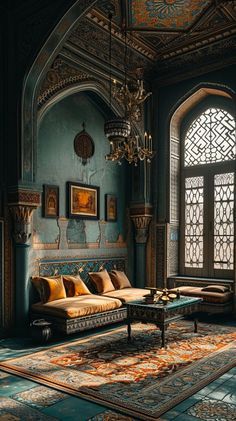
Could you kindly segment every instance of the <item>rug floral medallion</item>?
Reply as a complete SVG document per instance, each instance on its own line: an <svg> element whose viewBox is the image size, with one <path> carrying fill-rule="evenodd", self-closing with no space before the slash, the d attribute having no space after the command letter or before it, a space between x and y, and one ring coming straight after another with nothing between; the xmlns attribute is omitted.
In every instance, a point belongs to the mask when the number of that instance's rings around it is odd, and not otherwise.
<svg viewBox="0 0 236 421"><path fill-rule="evenodd" d="M170 325L167 332L168 343L166 348L160 348L161 340L160 331L153 325L134 324L132 330L132 340L128 343L126 327L120 327L108 332L91 336L25 356L6 361L0 364L1 369L33 380L54 388L101 404L142 420L154 420L180 402L196 392L236 365L236 328L199 323L198 333L193 333L193 323L189 321L182 321Z"/></svg>

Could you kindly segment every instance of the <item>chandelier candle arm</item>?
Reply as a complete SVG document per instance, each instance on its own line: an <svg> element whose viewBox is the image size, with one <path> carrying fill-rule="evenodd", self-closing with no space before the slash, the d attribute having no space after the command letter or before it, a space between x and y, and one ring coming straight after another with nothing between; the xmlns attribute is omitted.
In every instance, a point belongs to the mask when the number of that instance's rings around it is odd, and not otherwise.
<svg viewBox="0 0 236 421"><path fill-rule="evenodd" d="M152 137L150 134L148 140L149 138L149 151L152 151Z"/></svg>

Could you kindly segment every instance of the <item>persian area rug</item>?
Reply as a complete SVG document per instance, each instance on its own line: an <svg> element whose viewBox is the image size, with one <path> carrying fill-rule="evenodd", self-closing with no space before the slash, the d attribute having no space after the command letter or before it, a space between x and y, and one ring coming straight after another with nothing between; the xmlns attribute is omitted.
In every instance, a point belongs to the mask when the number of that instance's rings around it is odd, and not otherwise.
<svg viewBox="0 0 236 421"><path fill-rule="evenodd" d="M189 321L181 321L170 325L167 331L168 344L166 349L160 349L161 338L160 331L153 325L134 324L132 328L132 340L128 343L126 327L121 327L109 332L88 337L25 356L6 361L0 364L0 369L7 371L49 386L103 405L140 420L156 420L161 415L236 365L236 328L199 323L198 333L193 333L193 323Z"/></svg>

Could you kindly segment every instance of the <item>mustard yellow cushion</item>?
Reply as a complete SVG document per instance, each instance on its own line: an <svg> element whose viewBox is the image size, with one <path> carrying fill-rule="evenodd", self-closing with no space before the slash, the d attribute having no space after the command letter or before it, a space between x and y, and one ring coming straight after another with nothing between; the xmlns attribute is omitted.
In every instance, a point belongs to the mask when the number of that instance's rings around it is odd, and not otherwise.
<svg viewBox="0 0 236 421"><path fill-rule="evenodd" d="M112 282L115 288L116 289L131 288L132 286L129 280L126 275L123 271L112 270L109 274Z"/></svg>
<svg viewBox="0 0 236 421"><path fill-rule="evenodd" d="M89 294L91 294L91 293L79 275L75 276L69 275L62 275L63 281L66 291L66 293L67 297L71 297Z"/></svg>
<svg viewBox="0 0 236 421"><path fill-rule="evenodd" d="M56 300L56 301L43 304L41 303L37 303L32 305L32 310L43 315L49 315L64 318L74 318L81 317L116 309L122 306L121 301L117 299L98 295L88 294L90 295L83 295L75 297L67 297L66 299Z"/></svg>
<svg viewBox="0 0 236 421"><path fill-rule="evenodd" d="M229 287L221 285L208 285L210 286L203 287L202 290L203 291L213 292L224 293L229 291Z"/></svg>
<svg viewBox="0 0 236 421"><path fill-rule="evenodd" d="M98 272L90 272L89 275L98 293L104 293L115 290L114 286L106 269L105 270Z"/></svg>
<svg viewBox="0 0 236 421"><path fill-rule="evenodd" d="M115 290L105 294L103 294L103 296L107 296L113 298L119 299L122 303L126 303L134 301L142 301L145 296L146 294L147 296L147 289L136 288L130 287L132 288L125 288L117 290Z"/></svg>
<svg viewBox="0 0 236 421"><path fill-rule="evenodd" d="M44 303L64 298L66 298L66 293L62 278L61 276L53 276L51 277L34 277L33 276L32 281L38 291L42 303Z"/></svg>

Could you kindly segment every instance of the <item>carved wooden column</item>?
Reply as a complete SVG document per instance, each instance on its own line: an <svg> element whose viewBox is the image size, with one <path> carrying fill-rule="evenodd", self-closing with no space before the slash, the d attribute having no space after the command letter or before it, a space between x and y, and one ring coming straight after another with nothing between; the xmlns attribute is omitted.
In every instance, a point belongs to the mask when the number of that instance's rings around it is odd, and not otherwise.
<svg viewBox="0 0 236 421"><path fill-rule="evenodd" d="M146 276L147 272L146 267L146 248L149 232L149 226L152 219L152 206L147 204L142 204L138 205L133 205L130 210L130 217L134 224L135 232L135 286L143 289L146 285Z"/></svg>
<svg viewBox="0 0 236 421"><path fill-rule="evenodd" d="M9 192L8 199L8 204L13 220L13 230L12 234L15 244L15 294L16 298L15 307L15 326L19 333L29 326L29 308L30 282L28 273L29 263L29 251L31 234L32 234L31 222L33 211L40 206L40 193L38 192L17 188Z"/></svg>

